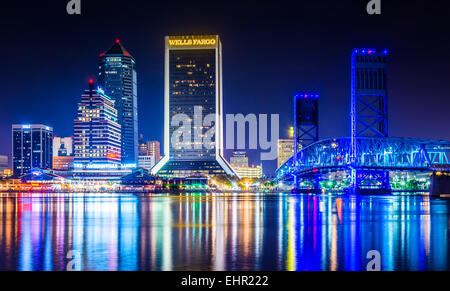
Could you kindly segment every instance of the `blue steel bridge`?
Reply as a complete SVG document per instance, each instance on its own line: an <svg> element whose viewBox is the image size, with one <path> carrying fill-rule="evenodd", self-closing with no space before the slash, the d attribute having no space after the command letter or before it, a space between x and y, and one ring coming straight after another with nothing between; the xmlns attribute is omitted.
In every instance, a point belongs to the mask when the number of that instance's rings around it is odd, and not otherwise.
<svg viewBox="0 0 450 291"><path fill-rule="evenodd" d="M352 138L348 137L321 140L311 144L300 151L283 164L276 172L276 181L292 181L297 185L303 181L309 181L317 191L322 175L337 172L345 171L350 176L355 175L353 187L358 188L378 188L384 190L390 189L389 182L389 172L435 173L441 171L450 173L450 142L433 140L406 138L372 137L361 137L355 138L356 150L352 155ZM366 184L365 181L373 181Z"/></svg>
<svg viewBox="0 0 450 291"><path fill-rule="evenodd" d="M275 177L278 182L287 181L292 182L294 190L318 190L322 187L330 186L339 189L347 189L354 193L377 194L390 193L394 184L396 189L417 189L427 189L430 181L430 193L450 194L450 142L433 140L406 138L388 138L388 114L387 69L388 49L380 51L364 48L353 50L351 61L351 108L350 113L351 137L338 138L319 140L318 129L318 94L306 92L294 95L294 156L276 170ZM431 180L426 182L426 173L431 173ZM398 182L406 184L404 188L397 186Z"/></svg>

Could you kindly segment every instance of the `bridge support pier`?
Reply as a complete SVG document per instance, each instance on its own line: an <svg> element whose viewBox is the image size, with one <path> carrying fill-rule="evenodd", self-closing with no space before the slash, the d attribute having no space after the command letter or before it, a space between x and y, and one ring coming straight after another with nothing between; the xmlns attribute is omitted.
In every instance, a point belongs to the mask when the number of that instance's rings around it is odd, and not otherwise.
<svg viewBox="0 0 450 291"><path fill-rule="evenodd" d="M430 191L430 195L433 196L439 196L445 194L450 194L450 173L434 172L431 176Z"/></svg>
<svg viewBox="0 0 450 291"><path fill-rule="evenodd" d="M297 175L294 175L293 178L294 178L293 189L298 189L299 187L299 180Z"/></svg>
<svg viewBox="0 0 450 291"><path fill-rule="evenodd" d="M294 182L293 187L294 185L292 192L295 193L321 193L321 188L320 183L321 179L320 175L313 175L305 177L300 178L296 175L294 175ZM312 184L312 188L308 189L301 189L300 186L301 181L307 181Z"/></svg>
<svg viewBox="0 0 450 291"><path fill-rule="evenodd" d="M314 186L314 190L318 191L316 192L321 192L322 188L321 190L320 180L316 178L317 179L313 179L312 182Z"/></svg>
<svg viewBox="0 0 450 291"><path fill-rule="evenodd" d="M392 194L392 190L390 185L389 176L389 171L371 170L363 170L359 169L356 170L355 179L356 180L353 184L353 193L358 194L365 195L388 194Z"/></svg>

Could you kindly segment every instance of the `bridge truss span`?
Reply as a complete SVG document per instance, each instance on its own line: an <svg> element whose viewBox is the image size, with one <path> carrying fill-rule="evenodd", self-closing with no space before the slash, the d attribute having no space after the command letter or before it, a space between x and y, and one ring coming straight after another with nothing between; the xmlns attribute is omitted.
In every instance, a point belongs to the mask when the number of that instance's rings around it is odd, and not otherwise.
<svg viewBox="0 0 450 291"><path fill-rule="evenodd" d="M432 172L442 168L448 169L450 165L450 142L433 140L406 138L372 137L360 137L356 138L356 152L354 158L352 155L352 141L350 137L345 137L341 138L325 139L312 144L298 152L296 158L292 157L276 171L276 177L278 181L289 180L293 177L297 180L316 174L329 173L354 169L363 174L359 175L366 177L368 173L373 173L374 178L383 176L386 180L386 173L395 171L418 172ZM358 187L358 181L354 181L356 187Z"/></svg>

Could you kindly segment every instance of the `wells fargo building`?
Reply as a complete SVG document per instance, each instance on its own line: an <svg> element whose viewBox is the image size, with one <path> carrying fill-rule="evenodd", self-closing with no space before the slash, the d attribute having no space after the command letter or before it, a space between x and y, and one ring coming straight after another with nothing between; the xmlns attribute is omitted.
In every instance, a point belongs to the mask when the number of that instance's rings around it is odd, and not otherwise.
<svg viewBox="0 0 450 291"><path fill-rule="evenodd" d="M225 174L234 175L233 171L223 157L222 93L222 66L221 43L218 35L204 35L200 36L166 36L165 41L165 94L164 149L165 155L153 169L152 173L167 177L186 177L196 173L210 175ZM172 143L171 138L179 126L172 126L172 118L176 115L185 115L194 120L194 109L201 105L203 118L209 114L215 114L215 120L207 125L201 124L200 128L193 123L190 131L192 138L191 146L180 146ZM195 133L203 137L215 126L214 137L210 146L199 146L194 137Z"/></svg>

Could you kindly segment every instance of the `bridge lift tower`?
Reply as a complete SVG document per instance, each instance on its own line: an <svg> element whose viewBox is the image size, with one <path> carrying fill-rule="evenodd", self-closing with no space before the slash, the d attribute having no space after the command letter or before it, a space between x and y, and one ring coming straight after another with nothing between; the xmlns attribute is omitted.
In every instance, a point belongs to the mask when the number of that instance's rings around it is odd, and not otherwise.
<svg viewBox="0 0 450 291"><path fill-rule="evenodd" d="M370 185L370 182L376 180L381 186L381 190L390 190L389 179L389 172L385 171L368 171L359 170L356 164L357 156L360 151L358 149L357 138L362 137L388 137L388 105L387 82L387 66L388 50L379 51L372 49L354 49L352 54L351 69L351 166L351 179L353 188L356 192L364 185Z"/></svg>
<svg viewBox="0 0 450 291"><path fill-rule="evenodd" d="M294 95L294 164L297 165L297 153L307 146L318 141L319 136L318 115L318 103L319 93L305 92ZM294 180L294 184L296 188L298 187L297 178L295 175Z"/></svg>

